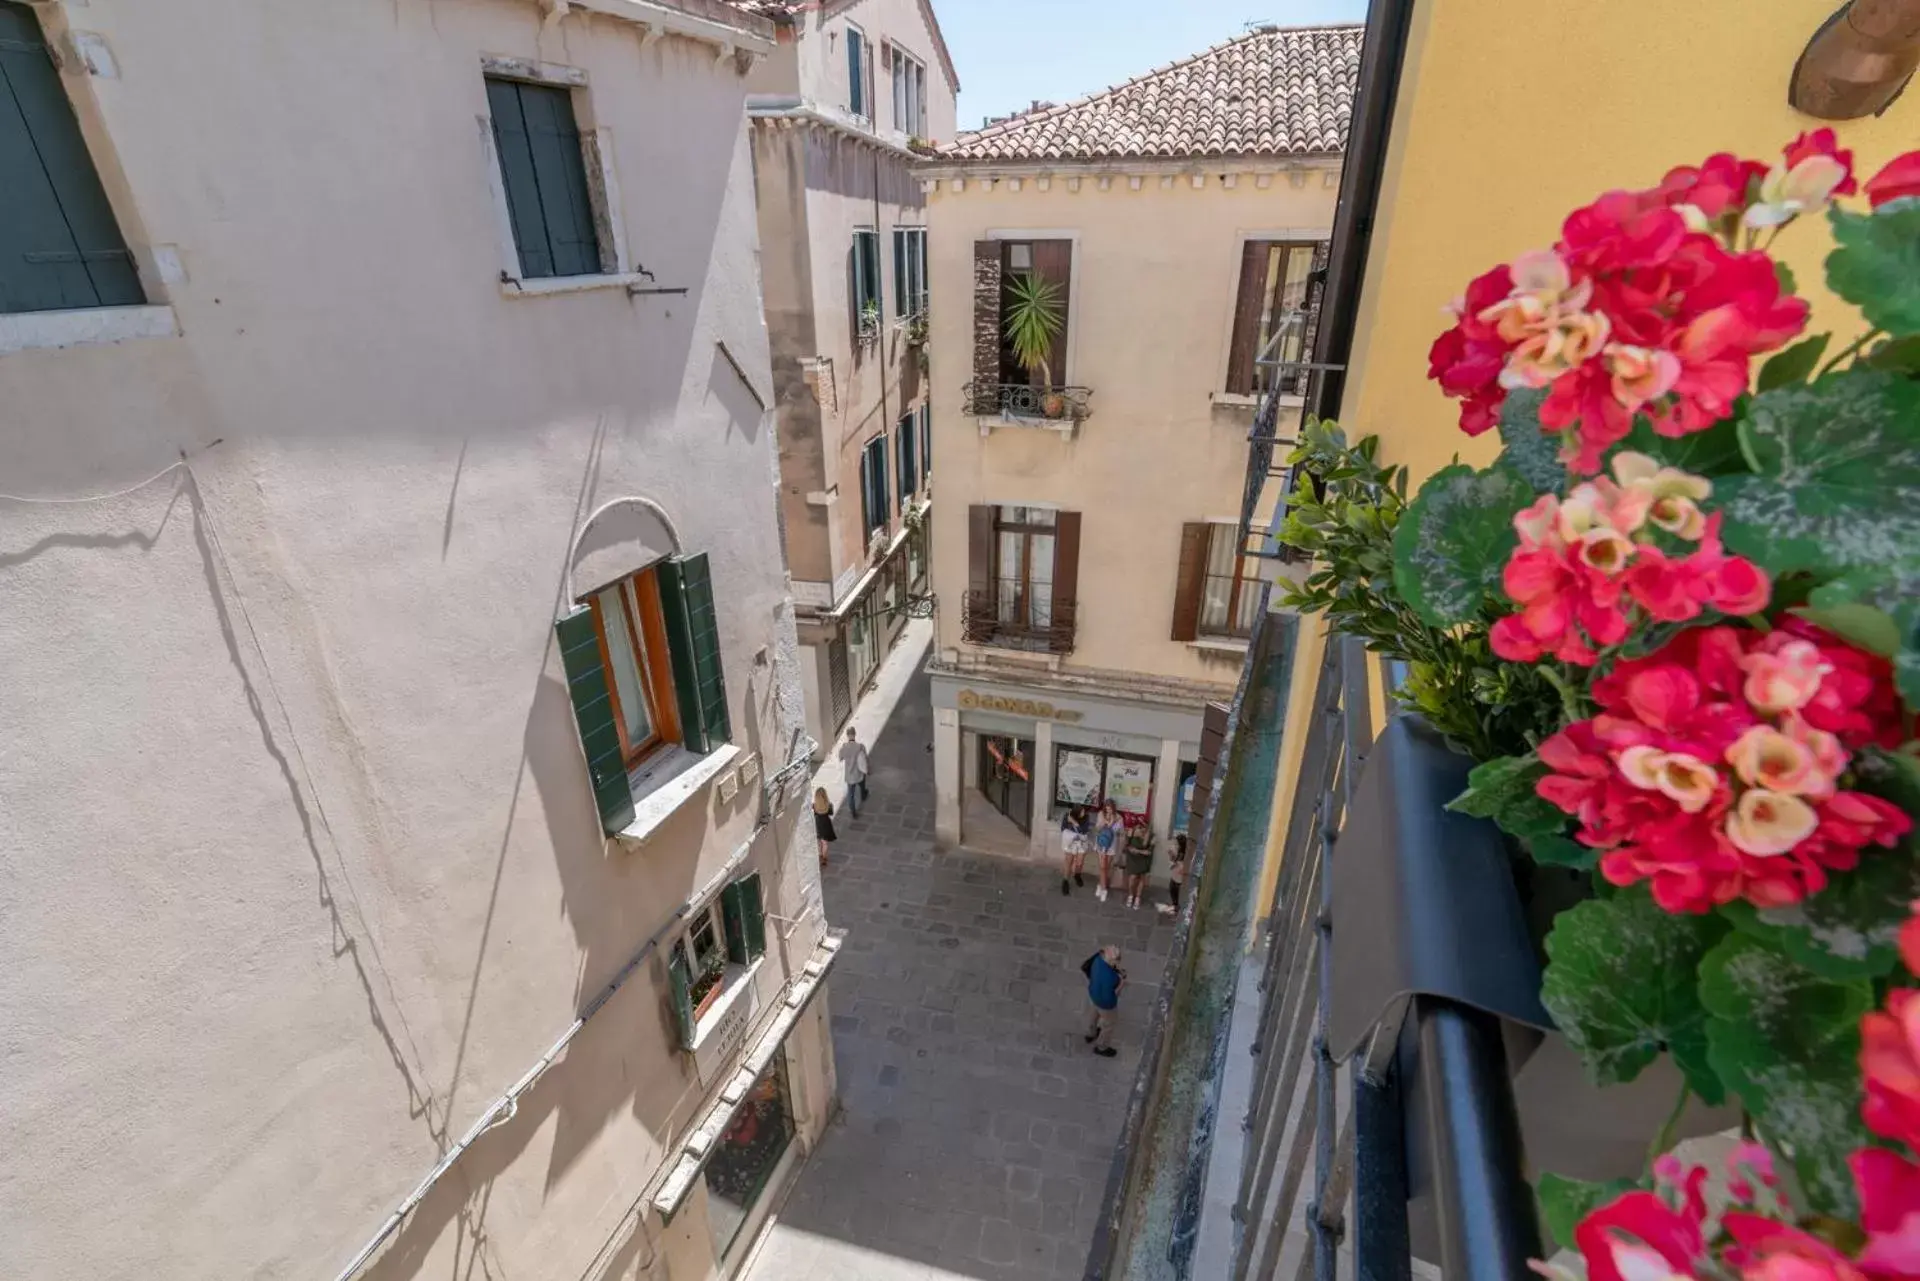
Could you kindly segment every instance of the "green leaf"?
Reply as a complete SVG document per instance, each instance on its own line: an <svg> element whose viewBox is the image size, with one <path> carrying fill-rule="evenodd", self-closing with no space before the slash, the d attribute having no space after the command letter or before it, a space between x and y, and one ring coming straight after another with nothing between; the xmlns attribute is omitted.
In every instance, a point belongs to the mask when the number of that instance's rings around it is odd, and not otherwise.
<svg viewBox="0 0 1920 1281"><path fill-rule="evenodd" d="M1656 905L1644 890L1636 890L1582 903L1558 915L1545 944L1549 960L1540 997L1563 1034L1581 1055L1591 1077L1601 1086L1631 1081L1664 1050L1669 1051L1692 1089L1711 1105L1721 1102L1725 1092L1707 1061L1706 1015L1695 982L1700 962L1728 930L1725 922L1712 915L1670 914Z"/></svg>
<svg viewBox="0 0 1920 1281"><path fill-rule="evenodd" d="M1763 392L1782 386L1807 382L1815 372L1831 338L1831 334L1820 334L1803 340L1776 353L1761 368L1756 384L1757 390Z"/></svg>
<svg viewBox="0 0 1920 1281"><path fill-rule="evenodd" d="M1822 978L1798 964L1785 950L1738 931L1714 948L1699 968L1699 998L1710 1014L1706 1027L1711 1065L1753 1117L1759 1131L1777 1153L1791 1160L1811 1210L1850 1219L1857 1209L1846 1156L1869 1140L1860 1118L1859 1019L1874 1005L1871 985L1865 980L1837 982Z"/></svg>
<svg viewBox="0 0 1920 1281"><path fill-rule="evenodd" d="M1539 493L1564 494L1569 472L1560 457L1560 441L1557 435L1542 430L1538 413L1548 394L1545 389L1522 388L1509 392L1501 409L1498 430L1505 447L1497 464L1508 468L1528 482Z"/></svg>
<svg viewBox="0 0 1920 1281"><path fill-rule="evenodd" d="M1860 365L1912 377L1920 374L1920 335L1910 335L1877 344L1868 352L1857 358Z"/></svg>
<svg viewBox="0 0 1920 1281"><path fill-rule="evenodd" d="M1906 847L1890 852L1875 848L1865 851L1856 870L1834 874L1826 888L1797 905L1760 910L1741 900L1727 905L1720 910L1740 932L1773 945L1816 977L1838 981L1880 977L1892 972L1897 962L1896 941L1899 930L1911 913L1911 905L1920 895L1920 866Z"/></svg>
<svg viewBox="0 0 1920 1281"><path fill-rule="evenodd" d="M1522 838L1522 843L1535 863L1544 866L1570 867L1581 870L1590 870L1597 865L1599 851L1563 835L1537 835Z"/></svg>
<svg viewBox="0 0 1920 1281"><path fill-rule="evenodd" d="M1869 323L1895 337L1920 333L1920 201L1895 201L1870 214L1855 214L1834 205L1828 215L1836 244L1826 261L1828 284L1835 294L1857 305Z"/></svg>
<svg viewBox="0 0 1920 1281"><path fill-rule="evenodd" d="M1532 755L1519 757L1502 757L1479 764L1471 771L1467 790L1447 805L1449 810L1494 820L1503 830L1516 837L1557 836L1565 831L1568 815L1536 794L1534 784L1550 771Z"/></svg>
<svg viewBox="0 0 1920 1281"><path fill-rule="evenodd" d="M1750 470L1741 450L1737 425L1743 408L1737 407L1734 415L1705 430L1678 437L1667 437L1654 432L1645 416L1636 417L1634 428L1618 449L1638 452L1691 474L1712 477L1741 473Z"/></svg>
<svg viewBox="0 0 1920 1281"><path fill-rule="evenodd" d="M1407 603L1430 625L1446 628L1478 617L1488 596L1498 590L1502 569L1517 540L1511 519L1537 497L1532 487L1516 473L1500 467L1478 472L1463 464L1453 464L1430 477L1407 509L1394 533L1395 586Z"/></svg>
<svg viewBox="0 0 1920 1281"><path fill-rule="evenodd" d="M1797 294L1797 283L1793 272L1785 262L1776 259L1773 264L1777 282L1783 294Z"/></svg>
<svg viewBox="0 0 1920 1281"><path fill-rule="evenodd" d="M1858 789L1892 802L1910 814L1920 814L1920 759L1914 755L1914 744L1909 744L1904 750L1890 751L1876 747L1863 749L1854 756L1852 766ZM1903 845L1898 856L1905 856L1915 843L1910 840Z"/></svg>
<svg viewBox="0 0 1920 1281"><path fill-rule="evenodd" d="M1848 572L1812 591L1805 607L1794 611L1863 648L1893 659L1896 687L1909 708L1920 710L1920 554L1907 558Z"/></svg>
<svg viewBox="0 0 1920 1281"><path fill-rule="evenodd" d="M1920 385L1876 370L1831 374L1807 386L1782 388L1754 397L1740 426L1741 440L1758 474L1724 478L1716 483L1714 503L1724 514L1723 536L1729 549L1751 559L1775 576L1801 569L1829 574L1893 564L1920 555Z"/></svg>
<svg viewBox="0 0 1920 1281"><path fill-rule="evenodd" d="M1619 1196L1642 1186L1637 1180L1623 1178L1602 1182L1591 1182L1547 1172L1540 1174L1536 1190L1541 1218L1554 1241L1563 1249L1573 1249L1573 1233L1578 1224L1595 1210L1610 1203Z"/></svg>

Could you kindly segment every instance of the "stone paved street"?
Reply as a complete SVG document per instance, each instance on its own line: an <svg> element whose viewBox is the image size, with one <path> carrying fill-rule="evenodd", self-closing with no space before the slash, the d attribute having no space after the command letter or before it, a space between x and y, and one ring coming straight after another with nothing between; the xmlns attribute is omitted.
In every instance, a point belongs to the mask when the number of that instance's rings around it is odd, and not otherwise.
<svg viewBox="0 0 1920 1281"><path fill-rule="evenodd" d="M1129 912L1119 896L1097 904L1090 885L1064 898L1048 868L933 848L932 730L926 677L915 674L872 754L872 804L857 821L843 821L824 889L828 920L850 934L830 987L842 1112L805 1168L747 1275L755 1281L864 1281L958 1277L1018 1281L1079 1277L1139 1051L1144 1016L1173 932L1150 904ZM1096 1058L1082 1039L1088 1021L1081 962L1104 941L1121 945L1131 984L1122 996L1116 1059Z"/></svg>

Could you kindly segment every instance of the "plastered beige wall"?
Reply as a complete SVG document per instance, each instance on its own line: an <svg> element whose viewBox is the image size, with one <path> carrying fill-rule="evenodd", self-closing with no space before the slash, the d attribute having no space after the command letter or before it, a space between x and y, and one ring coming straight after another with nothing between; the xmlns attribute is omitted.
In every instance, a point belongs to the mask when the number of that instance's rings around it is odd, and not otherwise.
<svg viewBox="0 0 1920 1281"><path fill-rule="evenodd" d="M707 795L636 851L602 842L552 636L573 531L604 500L642 494L665 507L688 549L711 554L735 740L776 769L801 712L774 514L772 428L715 344L766 380L742 78L708 46L578 12L543 30L539 6L514 0L347 0L325 6L95 0L68 15L113 49L118 78L69 78L135 253L175 246L186 276L153 292L175 309L180 337L0 357L0 492L48 500L121 490L188 454L192 467L106 502L0 504L0 1039L7 1065L0 1108L0 1276L180 1280L332 1277L443 1153L754 830L754 802ZM668 1041L664 974L649 960L501 1125L462 1158L369 1270L369 1277L628 1277L659 1267L660 1225L628 1213L704 1091ZM505 299L483 139L482 53L565 62L587 70L595 121L611 128L632 256L683 295L629 299L624 289ZM751 848L773 913L796 918L818 895L812 857L788 813ZM816 911L788 945L797 966L822 926ZM771 997L783 953L761 976Z"/></svg>
<svg viewBox="0 0 1920 1281"><path fill-rule="evenodd" d="M1196 191L1190 173L1145 173L1136 191L1126 170L1113 170L1105 192L1094 170L1081 172L1078 192L1068 189L1069 170L1051 174L1046 192L1029 173L1016 193L1004 177L986 191L975 176L956 194L947 178L929 198L933 268L933 418L940 491L932 541L941 648L958 648L968 571L967 511L970 504L1049 504L1083 512L1074 665L1231 685L1241 658L1170 640L1181 526L1185 521L1239 520L1253 409L1211 400L1224 389L1234 301L1244 238L1322 238L1331 224L1338 170L1317 166L1271 176L1264 190L1245 172L1227 189L1221 169L1197 170L1204 186ZM1072 271L1068 364L1061 381L1090 388L1092 414L1072 439L1032 428L998 427L983 437L974 417L960 411L973 353L972 242L1010 231L1077 239Z"/></svg>

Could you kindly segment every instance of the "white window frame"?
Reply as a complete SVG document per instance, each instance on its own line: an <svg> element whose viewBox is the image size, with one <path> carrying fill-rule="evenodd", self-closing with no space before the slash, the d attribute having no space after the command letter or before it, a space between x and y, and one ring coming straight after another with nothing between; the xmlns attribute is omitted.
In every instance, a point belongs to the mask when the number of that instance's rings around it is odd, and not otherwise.
<svg viewBox="0 0 1920 1281"><path fill-rule="evenodd" d="M478 120L486 178L493 206L500 255L499 286L505 297L543 296L641 284L648 278L635 270L627 242L625 221L614 155L613 129L596 121L587 73L583 68L516 57L482 55L478 88L481 98ZM596 221L607 233L601 247L602 270L599 274L528 279L521 275L519 250L514 237L505 184L485 96L486 79L514 80L569 89Z"/></svg>
<svg viewBox="0 0 1920 1281"><path fill-rule="evenodd" d="M926 66L923 60L896 43L888 41L891 59L890 84L892 88L892 128L904 136L925 138L926 111L925 90Z"/></svg>

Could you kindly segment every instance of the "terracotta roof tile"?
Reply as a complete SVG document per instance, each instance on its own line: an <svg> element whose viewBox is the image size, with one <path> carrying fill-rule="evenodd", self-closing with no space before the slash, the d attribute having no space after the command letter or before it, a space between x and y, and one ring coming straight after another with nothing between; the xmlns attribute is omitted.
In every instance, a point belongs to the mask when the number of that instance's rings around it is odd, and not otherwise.
<svg viewBox="0 0 1920 1281"><path fill-rule="evenodd" d="M1267 28L1219 45L1078 101L1058 106L1048 105L959 136L938 151L939 160L1075 160L1310 155L1342 152L1346 143L1364 33L1360 24L1304 28Z"/></svg>

